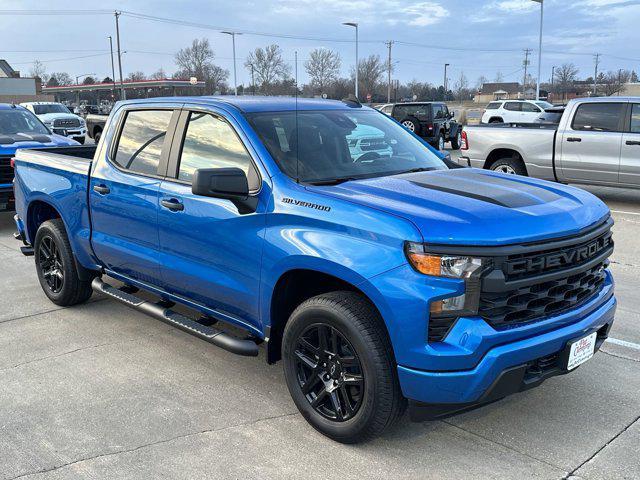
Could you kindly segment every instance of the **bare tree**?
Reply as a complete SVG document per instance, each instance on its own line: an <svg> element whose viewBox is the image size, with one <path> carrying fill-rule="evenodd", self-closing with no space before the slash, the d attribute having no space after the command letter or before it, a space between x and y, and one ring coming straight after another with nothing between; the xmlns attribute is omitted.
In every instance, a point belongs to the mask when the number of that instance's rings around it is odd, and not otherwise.
<svg viewBox="0 0 640 480"><path fill-rule="evenodd" d="M388 66L381 59L379 55L371 55L368 57L359 61L358 79L359 81L359 91L365 94L369 94L373 95L380 84L382 76L387 70ZM352 77L355 81L355 72L352 68Z"/></svg>
<svg viewBox="0 0 640 480"><path fill-rule="evenodd" d="M128 81L139 81L144 80L146 79L146 75L141 71L135 71L130 73L129 74L125 80Z"/></svg>
<svg viewBox="0 0 640 480"><path fill-rule="evenodd" d="M575 82L579 71L575 65L571 63L565 63L555 70L554 80L554 84L556 85L559 92L562 93L563 101L566 97L566 94L575 86Z"/></svg>
<svg viewBox="0 0 640 480"><path fill-rule="evenodd" d="M329 50L321 48L311 51L309 58L304 65L306 71L310 78L311 86L323 93L331 83L337 79L340 71L341 63L341 58L339 53Z"/></svg>
<svg viewBox="0 0 640 480"><path fill-rule="evenodd" d="M455 99L459 101L468 100L471 93L469 89L469 83L464 73L461 70L460 76L456 82L454 86Z"/></svg>
<svg viewBox="0 0 640 480"><path fill-rule="evenodd" d="M47 86L62 86L69 85L73 84L73 79L68 73L64 72L56 72L51 74L49 79L47 82Z"/></svg>
<svg viewBox="0 0 640 480"><path fill-rule="evenodd" d="M46 72L46 67L42 62L38 60L34 60L33 66L31 68L29 72L29 77L35 77L39 78L44 84L48 81L50 76Z"/></svg>
<svg viewBox="0 0 640 480"><path fill-rule="evenodd" d="M247 69L252 72L253 77L263 90L270 91L270 86L274 84L277 80L283 81L289 77L291 69L282 57L282 51L278 45L274 44L261 48L257 48L249 54L244 64Z"/></svg>
<svg viewBox="0 0 640 480"><path fill-rule="evenodd" d="M626 83L629 83L632 77L632 72L628 70L623 70L621 69L616 72L610 71L601 76L599 75L599 83L603 88L606 96L610 96L619 94L623 91Z"/></svg>
<svg viewBox="0 0 640 480"><path fill-rule="evenodd" d="M475 86L476 90L481 90L484 84L489 82L488 78L483 75L481 75L477 80Z"/></svg>
<svg viewBox="0 0 640 480"><path fill-rule="evenodd" d="M161 66L158 70L149 76L149 79L156 80L162 80L167 78L167 74Z"/></svg>
<svg viewBox="0 0 640 480"><path fill-rule="evenodd" d="M180 67L180 70L174 74L174 78L182 78L195 77L206 82L206 87L207 93L213 93L217 91L226 89L226 81L229 75L228 71L214 64L215 55L209 43L208 39L204 38L200 40L194 39L191 46L180 50L175 57L176 64Z"/></svg>
<svg viewBox="0 0 640 480"><path fill-rule="evenodd" d="M494 81L496 83L500 83L504 82L504 77L502 73L503 72L498 71L495 76Z"/></svg>

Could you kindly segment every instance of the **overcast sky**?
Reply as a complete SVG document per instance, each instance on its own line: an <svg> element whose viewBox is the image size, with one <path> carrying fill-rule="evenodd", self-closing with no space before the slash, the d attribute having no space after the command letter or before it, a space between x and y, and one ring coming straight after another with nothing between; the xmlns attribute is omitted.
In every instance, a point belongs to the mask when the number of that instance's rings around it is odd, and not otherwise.
<svg viewBox="0 0 640 480"><path fill-rule="evenodd" d="M360 56L378 54L386 58L386 39L420 45L393 44L392 56L395 63L394 77L404 82L413 79L442 84L444 63L450 63L450 81L453 85L463 71L472 86L481 74L493 80L499 70L508 82L522 79L522 64L525 48L538 49L539 4L529 0L444 0L432 1L386 0L267 0L260 1L161 0L81 2L28 0L1 0L0 10L65 11L74 4L81 8L120 9L137 13L204 24L245 33L237 38L238 72L239 83L249 83L249 75L243 65L247 53L257 47L276 42L283 48L285 59L293 65L294 52L298 51L300 84L306 81L303 63L311 49L322 47L339 51L343 60L343 75L347 76L355 57L354 30L340 24L350 20L360 24ZM542 68L544 81L550 77L552 66L572 61L580 70L580 76L586 77L593 74L593 53L602 53L601 70L640 69L640 0L545 0L545 25ZM108 14L54 15L1 15L0 56L26 74L35 58L44 62L48 72L66 71L73 76L94 72L100 78L111 75L107 35L115 35L114 17ZM217 63L232 72L231 38L214 30L170 24L123 16L120 21L124 76L137 69L149 74L161 67L170 74L176 70L172 55L195 38L208 37L215 51ZM275 38L255 33L273 34L305 38ZM538 54L534 50L531 68L535 75ZM452 50L429 48L430 46L446 47Z"/></svg>

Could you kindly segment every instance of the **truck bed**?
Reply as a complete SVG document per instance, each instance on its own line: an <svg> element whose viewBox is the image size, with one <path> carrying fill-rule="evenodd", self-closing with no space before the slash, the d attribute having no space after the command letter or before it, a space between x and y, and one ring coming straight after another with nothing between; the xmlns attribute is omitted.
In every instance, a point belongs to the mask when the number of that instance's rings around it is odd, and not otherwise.
<svg viewBox="0 0 640 480"><path fill-rule="evenodd" d="M67 170L74 173L87 174L95 153L97 146L95 145L81 146L57 147L38 149L21 149L16 152L15 156L16 160L40 166L63 170Z"/></svg>

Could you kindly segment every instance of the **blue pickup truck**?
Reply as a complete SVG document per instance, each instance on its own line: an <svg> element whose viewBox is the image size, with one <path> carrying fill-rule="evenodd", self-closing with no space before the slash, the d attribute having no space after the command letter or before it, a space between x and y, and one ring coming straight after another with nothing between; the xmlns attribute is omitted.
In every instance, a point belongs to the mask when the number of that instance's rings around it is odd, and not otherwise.
<svg viewBox="0 0 640 480"><path fill-rule="evenodd" d="M11 104L0 104L0 212L14 210L13 181L13 169L11 165L11 160L18 149L23 148L43 148L79 145L78 142L53 133L31 112L24 107Z"/></svg>
<svg viewBox="0 0 640 480"><path fill-rule="evenodd" d="M127 101L116 104L98 146L83 147L74 154L21 150L15 158L16 234L26 255L34 255L37 274L45 294L57 305L69 306L85 301L96 291L234 353L251 356L262 350L269 364L282 360L287 385L298 409L313 427L339 442L354 443L377 436L397 420L409 405L413 420L433 418L482 405L540 384L545 378L570 372L594 355L611 330L616 304L608 259L613 249L610 211L599 199L579 189L528 178L456 166L434 154L419 138L383 114L353 101L246 97L184 97ZM376 139L353 150L349 142L364 135Z"/></svg>

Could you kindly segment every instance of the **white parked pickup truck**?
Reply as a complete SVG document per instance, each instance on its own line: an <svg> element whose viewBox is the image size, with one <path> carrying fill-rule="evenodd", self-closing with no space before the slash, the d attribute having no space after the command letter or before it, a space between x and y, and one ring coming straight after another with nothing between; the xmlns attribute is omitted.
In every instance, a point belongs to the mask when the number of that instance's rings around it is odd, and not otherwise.
<svg viewBox="0 0 640 480"><path fill-rule="evenodd" d="M618 186L640 188L640 97L603 97L576 99L569 102L557 126L548 124L527 124L515 123L465 127L463 134L462 156L457 160L461 165L487 169L505 173L523 175L566 183Z"/></svg>
<svg viewBox="0 0 640 480"><path fill-rule="evenodd" d="M85 142L85 135L87 132L85 120L81 117L72 113L65 105L55 102L28 102L20 104L29 110L37 116L47 127L51 132L60 135L70 138L82 144Z"/></svg>

